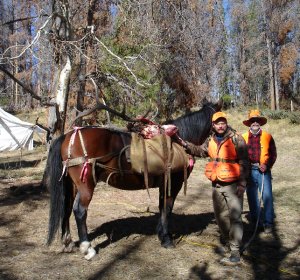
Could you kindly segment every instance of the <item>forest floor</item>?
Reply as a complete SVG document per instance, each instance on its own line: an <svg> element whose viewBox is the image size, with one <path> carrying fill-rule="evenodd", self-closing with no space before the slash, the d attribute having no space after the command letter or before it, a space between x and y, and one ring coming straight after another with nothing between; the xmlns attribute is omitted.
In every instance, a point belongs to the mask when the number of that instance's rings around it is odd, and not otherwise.
<svg viewBox="0 0 300 280"><path fill-rule="evenodd" d="M60 253L61 245L58 239L49 248L45 244L47 234L49 203L49 195L41 189L40 185L46 158L46 149L42 145L31 152L0 153L0 280L59 279L153 279L175 280L192 279L300 279L300 224L299 207L300 196L299 159L300 149L297 132L299 127L291 126L284 120L274 122L270 121L267 128L273 135L276 141L279 157L273 169L273 187L275 203L276 223L274 232L269 235L259 232L244 254L240 266L226 266L220 263L222 256L217 249L219 242L219 234L213 214L210 183L203 175L205 160L198 160L188 182L187 196L181 191L176 199L171 226L176 246L173 250L162 248L156 234L156 226L158 218L158 189L150 189L150 198L146 190L136 191L123 191L112 188L103 183L98 184L89 209L88 218L89 236L98 253L91 261L86 261L77 248L72 254ZM244 243L249 240L253 232L246 217L248 213L248 204L245 196L243 217L244 227ZM73 215L71 221L71 229L74 240L78 239Z"/></svg>

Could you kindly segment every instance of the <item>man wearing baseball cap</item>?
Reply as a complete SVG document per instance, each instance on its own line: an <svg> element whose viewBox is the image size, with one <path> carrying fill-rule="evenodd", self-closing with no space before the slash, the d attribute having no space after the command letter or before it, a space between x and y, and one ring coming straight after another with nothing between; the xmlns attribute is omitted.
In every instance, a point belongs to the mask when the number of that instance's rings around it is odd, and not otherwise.
<svg viewBox="0 0 300 280"><path fill-rule="evenodd" d="M243 195L246 188L247 179L249 172L249 163L246 143L242 136L239 134L227 124L227 115L223 112L216 112L212 118L212 135L200 146L196 146L191 143L183 141L183 145L188 153L200 157L211 157L205 168L205 174L212 183L212 197L215 217L221 233L221 241L224 246L222 251L225 253L226 249L230 249L230 254L229 258L226 257L221 260L223 264L236 264L240 262L240 251L242 242L243 228L241 215L243 206Z"/></svg>
<svg viewBox="0 0 300 280"><path fill-rule="evenodd" d="M251 220L254 224L259 223L259 225L263 225L265 233L272 233L274 222L274 213L272 189L272 182L271 169L275 162L277 157L277 154L275 142L272 136L260 127L267 123L267 119L260 114L259 110L251 110L248 115L248 119L244 120L243 122L249 129L243 136L247 144L250 163L251 163L251 170L247 187L247 195L250 212ZM264 209L262 217L260 214L260 205L258 195L259 191L261 193Z"/></svg>

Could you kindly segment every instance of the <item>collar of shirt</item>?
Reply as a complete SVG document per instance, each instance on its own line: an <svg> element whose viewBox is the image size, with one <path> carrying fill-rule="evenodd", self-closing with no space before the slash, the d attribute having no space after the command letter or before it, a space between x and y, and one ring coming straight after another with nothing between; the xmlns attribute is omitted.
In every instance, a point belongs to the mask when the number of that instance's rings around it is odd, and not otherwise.
<svg viewBox="0 0 300 280"><path fill-rule="evenodd" d="M250 128L249 133L250 131L249 135L250 139L252 137L256 137L261 135L262 133L262 129L261 129L257 132L259 133L253 134Z"/></svg>

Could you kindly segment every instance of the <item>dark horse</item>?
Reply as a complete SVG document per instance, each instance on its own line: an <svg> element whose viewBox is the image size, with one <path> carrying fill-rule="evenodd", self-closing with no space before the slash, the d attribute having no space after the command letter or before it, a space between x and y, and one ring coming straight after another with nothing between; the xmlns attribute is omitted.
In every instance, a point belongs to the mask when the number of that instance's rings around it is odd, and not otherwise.
<svg viewBox="0 0 300 280"><path fill-rule="evenodd" d="M77 225L80 247L80 251L85 254L85 259L91 259L96 253L88 239L88 232L86 223L88 207L91 201L96 184L99 180L105 182L114 187L126 190L137 190L145 188L144 176L133 172L124 152L126 139L130 141L130 133L106 127L85 127L78 130L73 130L55 139L50 149L46 169L46 184L50 194L50 203L49 226L47 245L50 245L59 229L61 229L61 238L64 246L63 250L67 252L71 251L74 245L70 234L69 219L73 209ZM159 187L159 208L160 214L157 229L157 233L163 247L174 247L171 234L169 233L168 224L176 197L182 187L184 180L184 170L171 174L171 191L165 192L164 188L164 175L156 176L149 176L149 187ZM221 109L221 102L215 104L211 103L204 104L201 110L190 113L170 122L177 126L179 130L179 134L182 138L195 144L201 144L209 135L211 128L211 118L213 114Z"/></svg>

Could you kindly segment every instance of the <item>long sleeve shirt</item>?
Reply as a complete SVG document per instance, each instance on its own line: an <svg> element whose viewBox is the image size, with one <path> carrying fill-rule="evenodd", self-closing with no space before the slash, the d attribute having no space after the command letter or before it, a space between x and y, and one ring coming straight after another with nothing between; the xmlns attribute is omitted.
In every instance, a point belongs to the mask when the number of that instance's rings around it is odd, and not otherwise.
<svg viewBox="0 0 300 280"><path fill-rule="evenodd" d="M260 139L262 132L261 130L259 133L255 135L250 132L249 131L248 148L249 159L251 163L259 163L260 161L261 148ZM268 152L269 158L267 163L267 167L271 169L275 162L277 158L277 152L275 142L272 136L269 144L269 148Z"/></svg>

